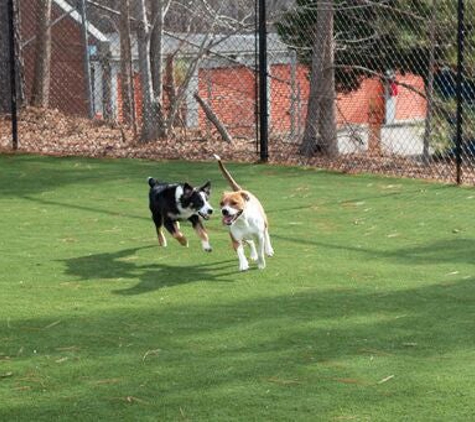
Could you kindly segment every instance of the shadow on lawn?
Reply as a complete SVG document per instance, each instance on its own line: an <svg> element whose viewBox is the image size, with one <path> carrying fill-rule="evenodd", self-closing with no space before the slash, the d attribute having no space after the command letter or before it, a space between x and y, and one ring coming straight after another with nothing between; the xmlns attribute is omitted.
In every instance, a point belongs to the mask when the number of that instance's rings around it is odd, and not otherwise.
<svg viewBox="0 0 475 422"><path fill-rule="evenodd" d="M36 195L43 192L52 191L62 187L89 184L95 184L99 185L105 182L111 182L121 183L125 180L131 183L140 183L147 187L146 180L148 176L156 177L161 180L172 181L188 181L195 185L207 179L211 179L213 184L224 186L224 182L217 165L203 162L190 163L185 161L174 161L150 162L138 160L117 160L80 157L50 157L21 154L16 155L0 155L0 185L3 196L21 196ZM238 175L240 181L245 182L249 179L248 173L249 166L242 165L233 169Z"/></svg>
<svg viewBox="0 0 475 422"><path fill-rule="evenodd" d="M171 265L164 263L141 265L134 262L137 258L136 253L141 250L158 247L154 245L127 249L116 252L95 254L64 260L66 267L65 273L72 276L79 277L84 280L96 280L139 279L138 284L130 288L114 291L114 293L122 295L132 295L141 294L157 290L161 288L201 281L231 281L225 277L236 274L235 262L231 260L203 264L185 265Z"/></svg>
<svg viewBox="0 0 475 422"><path fill-rule="evenodd" d="M286 241L301 244L314 246L320 248L342 250L364 254L373 258L386 259L409 265L435 264L443 262L450 263L473 263L475 252L475 239L460 238L449 240L439 241L411 247L403 248L393 251L385 251L375 248L373 249L361 247L357 247L346 244L334 244L273 234L273 237Z"/></svg>
<svg viewBox="0 0 475 422"><path fill-rule="evenodd" d="M44 205L49 205L75 210L97 213L115 217L124 217L134 219L151 221L151 218L137 215L127 214L123 212L114 210L75 204L67 203L58 201L46 200L29 196L23 196L22 199L36 203ZM147 204L146 200L143 201L144 209L148 212Z"/></svg>
<svg viewBox="0 0 475 422"><path fill-rule="evenodd" d="M193 305L146 307L140 312L119 308L106 312L91 310L87 317L79 319L74 315L64 314L60 324L52 325L57 317L11 320L0 327L0 338L13 339L17 336L23 337L25 342L42 345L53 351L72 341L81 349L93 348L98 352L113 348L119 354L117 334L125 343L128 336L135 337L138 331L146 337L160 338L162 350L196 353L201 350L207 365L213 366L212 360L222 358L224 367L231 365L226 360L242 355L244 359L251 353L254 357L249 361L249 366L234 365L234 375L243 371L253 372L262 365L275 371L281 359L286 355L286 365L316 365L331 360L370 353L374 349L383 352L427 356L439 355L455 350L472 349L475 345L474 327L475 279L470 278L394 291L371 290L351 288L321 290L317 288L286 294L236 300L231 296L221 301L196 300ZM217 346L228 345L211 356L208 349L193 349L193 342L198 338ZM10 353L16 353L21 342L14 342L17 348ZM193 276L178 281L194 281ZM314 358L306 359L308 353ZM226 264L218 263L224 269ZM104 341L96 342L104 336ZM126 323L133 319L132 325Z"/></svg>
<svg viewBox="0 0 475 422"><path fill-rule="evenodd" d="M319 289L235 300L231 295L222 301L197 300L182 306L157 304L153 307L94 309L81 317L66 311L62 317L19 319L0 326L2 353L12 355L5 365L31 361L41 368L30 381L23 373L1 381L14 390L29 386L21 395L41 392L47 406L44 415L62 407L62 412L77 417L77 409L100 409L117 414L124 410L105 398L119 395L145 398L154 412L174 402L174 397L192 397L197 390L216 406L233 409L235 394L222 394L232 386L248 387L252 395L257 385L263 392L272 387L282 405L304 407L317 396L322 403L332 403L345 384L337 380L347 378L365 357L367 367L375 360L375 372L364 371L357 385L347 390L351 395L375 387L381 378L381 367L407 384L408 394L427 399L427 391L417 385L418 378L427 371L443 378L462 358L448 353L472 350L475 345L473 317L475 284L473 279L455 280L450 284L423 286L394 291L368 291L364 289ZM3 408L5 420L34 420L39 405L30 408L27 399ZM63 380L77 380L77 362L81 362L80 384L91 386L77 398L77 384ZM371 390L378 407L386 401L394 402L394 395L377 394L378 390ZM131 256L132 250L120 252L112 261ZM374 404L367 401L369 396L362 394L367 410ZM261 396L255 396L256 403L269 403ZM282 380L279 390L274 389L278 380ZM296 381L285 386L285 379ZM132 267L122 267L127 274ZM104 380L118 380L109 385Z"/></svg>
<svg viewBox="0 0 475 422"><path fill-rule="evenodd" d="M3 165L1 173L2 181L2 194L16 196L35 194L53 190L63 186L73 185L97 181L112 180L124 177L124 167L113 161L101 161L84 158L61 157L43 157L27 155L13 155L9 156L0 156L0 161Z"/></svg>

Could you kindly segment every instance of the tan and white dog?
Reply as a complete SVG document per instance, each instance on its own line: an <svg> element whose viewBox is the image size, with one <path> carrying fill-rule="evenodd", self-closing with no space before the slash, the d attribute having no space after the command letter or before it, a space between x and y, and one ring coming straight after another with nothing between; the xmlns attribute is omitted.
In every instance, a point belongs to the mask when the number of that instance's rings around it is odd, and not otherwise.
<svg viewBox="0 0 475 422"><path fill-rule="evenodd" d="M237 253L239 260L239 271L245 271L249 269L249 264L244 252L244 242L251 246L250 259L257 262L259 269L264 269L266 265L265 256L273 256L274 251L271 245L268 229L268 221L262 205L254 195L239 186L228 171L224 166L219 156L215 154L214 156L218 162L219 168L232 189L232 192L224 192L220 204L223 224L229 227L230 234L233 248Z"/></svg>

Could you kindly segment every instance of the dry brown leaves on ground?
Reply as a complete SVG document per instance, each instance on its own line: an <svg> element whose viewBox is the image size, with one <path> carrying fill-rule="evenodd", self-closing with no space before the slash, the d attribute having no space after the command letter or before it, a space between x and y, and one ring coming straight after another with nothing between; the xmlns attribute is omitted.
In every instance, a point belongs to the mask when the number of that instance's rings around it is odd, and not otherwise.
<svg viewBox="0 0 475 422"><path fill-rule="evenodd" d="M232 145L216 137L208 138L198 131L177 131L176 136L147 143L139 142L132 129L98 120L92 120L64 115L57 110L47 109L38 109L29 107L21 111L18 124L19 142L19 152L62 156L114 157L138 158L156 160L172 160L177 159L195 161L212 161L212 154L217 152L224 160L243 162L257 162L259 158L256 141L247 139L236 139ZM366 172L397 176L421 178L454 182L454 164L432 162L429 166L410 158L394 156L382 157L369 157L363 153L341 155L334 159L318 156L307 158L300 156L297 144L273 138L269 141L269 162L274 164L310 166L351 173ZM0 119L0 152L11 152L11 124L8 116ZM465 172L465 183L474 183L473 168Z"/></svg>

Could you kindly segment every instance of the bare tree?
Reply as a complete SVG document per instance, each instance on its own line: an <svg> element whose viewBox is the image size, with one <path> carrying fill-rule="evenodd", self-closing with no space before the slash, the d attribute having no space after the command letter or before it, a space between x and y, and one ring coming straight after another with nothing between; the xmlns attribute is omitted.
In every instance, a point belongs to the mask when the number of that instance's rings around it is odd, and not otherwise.
<svg viewBox="0 0 475 422"><path fill-rule="evenodd" d="M146 142L163 137L163 122L160 115L160 107L154 95L152 74L150 56L150 46L151 28L148 21L145 0L138 0L137 5L138 18L139 20L137 33L138 37L137 41L138 43L139 61L142 93L143 100L142 115L142 126L141 141Z"/></svg>
<svg viewBox="0 0 475 422"><path fill-rule="evenodd" d="M324 51L325 65L322 73L322 85L321 112L319 124L320 132L320 136L318 145L323 153L330 156L334 156L338 154L337 134L336 113L336 107L335 103L336 99L335 83L334 60L333 20L333 4L328 4L329 10L327 26L325 29L326 33Z"/></svg>
<svg viewBox="0 0 475 422"><path fill-rule="evenodd" d="M39 107L48 107L49 103L50 78L51 66L51 12L52 0L38 0L37 7L37 14L38 18L35 51L35 63L32 87L32 92L31 105Z"/></svg>
<svg viewBox="0 0 475 422"><path fill-rule="evenodd" d="M317 30L314 36L310 82L310 90L304 134L300 149L301 155L310 156L319 151L323 154L332 156L338 153L336 134L335 103L335 89L333 59L333 0L317 0Z"/></svg>
<svg viewBox="0 0 475 422"><path fill-rule="evenodd" d="M122 73L127 74L126 66L127 58L130 51L130 38L127 46L127 35L130 31L130 21L135 24L137 36L139 69L142 100L142 122L141 139L145 142L169 135L175 124L182 104L186 96L190 94L190 83L198 72L200 63L206 55L213 54L213 48L237 32L241 33L247 26L247 21L252 22L252 13L247 13L241 21L222 14L223 3L219 1L199 0L192 2L177 0L155 0L151 2L144 0L134 0L129 6L133 5L130 18L125 22L129 0L121 0L121 11L114 10L112 5L104 5L91 0L94 6L112 16L119 17L121 38L125 42L121 46ZM173 5L175 9L171 15L180 15L181 25L186 21L184 35L165 31L166 17ZM169 37L178 41L176 50L172 52L168 51L165 59L163 46L165 34ZM179 56L181 76L179 84L175 83L174 62ZM163 88L168 93L168 113L164 108ZM200 28L200 37L192 39L193 28ZM124 102L127 102L128 92L125 86ZM152 22L148 21L148 16L152 16ZM212 35L219 28L218 35ZM128 109L127 105L123 104L124 109ZM150 5L150 13L146 6ZM182 51L186 46L187 52ZM174 26L174 32L178 27Z"/></svg>
<svg viewBox="0 0 475 422"><path fill-rule="evenodd" d="M165 17L171 5L171 0L156 0L151 3L152 26L153 26L151 37L151 57L152 75L154 94L160 105L162 104L163 78L163 42Z"/></svg>
<svg viewBox="0 0 475 422"><path fill-rule="evenodd" d="M133 86L133 77L132 60L131 43L130 12L130 4L129 0L121 0L120 7L120 20L119 31L120 35L121 67L121 82L122 104L122 112L124 123L129 124L133 123L134 118Z"/></svg>

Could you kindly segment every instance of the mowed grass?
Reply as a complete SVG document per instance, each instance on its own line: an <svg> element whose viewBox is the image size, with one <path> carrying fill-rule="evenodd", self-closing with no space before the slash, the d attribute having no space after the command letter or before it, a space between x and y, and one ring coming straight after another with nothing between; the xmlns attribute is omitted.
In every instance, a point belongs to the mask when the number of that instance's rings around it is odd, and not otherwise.
<svg viewBox="0 0 475 422"><path fill-rule="evenodd" d="M171 181L187 180L196 185L210 179L214 189L211 202L218 208L220 194L226 187L215 163L155 162L124 160L62 159L31 156L1 156L0 165L0 420L5 421L321 421L469 421L475 417L475 253L474 190L418 181L344 175L300 168L227 164L238 181L261 199L268 213L275 254L264 271L237 272L237 260L218 214L207 224L214 251L207 255L189 225L182 225L191 245L185 249L168 236L169 247L159 249L147 206L147 175Z"/></svg>

